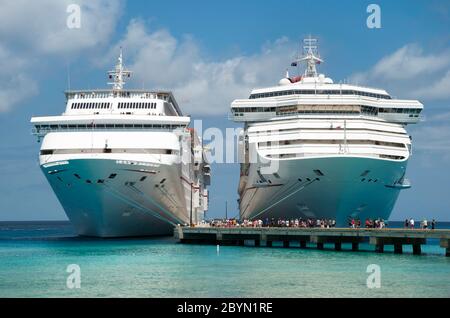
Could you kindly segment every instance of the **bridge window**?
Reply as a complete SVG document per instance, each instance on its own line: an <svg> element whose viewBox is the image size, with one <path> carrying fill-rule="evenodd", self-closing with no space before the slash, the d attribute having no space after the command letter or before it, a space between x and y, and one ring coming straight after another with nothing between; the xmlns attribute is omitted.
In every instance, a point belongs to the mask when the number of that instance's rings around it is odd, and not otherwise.
<svg viewBox="0 0 450 318"><path fill-rule="evenodd" d="M41 150L40 153L42 155L49 155L53 154L53 150L49 150L43 149L45 150Z"/></svg>

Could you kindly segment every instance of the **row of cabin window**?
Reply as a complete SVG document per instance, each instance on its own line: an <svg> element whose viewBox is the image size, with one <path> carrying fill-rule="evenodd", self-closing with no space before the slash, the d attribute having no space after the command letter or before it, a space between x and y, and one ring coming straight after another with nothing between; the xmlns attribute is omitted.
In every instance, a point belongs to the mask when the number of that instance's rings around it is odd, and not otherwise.
<svg viewBox="0 0 450 318"><path fill-rule="evenodd" d="M271 97L281 96L288 95L294 95L299 94L297 95L311 94L318 95L316 94L333 95L357 95L364 96L373 97L381 99L391 99L390 95L385 95L366 92L362 91L346 90L322 90L316 89L318 90L296 90L280 91L263 93L259 93L250 95L249 99L253 99Z"/></svg>
<svg viewBox="0 0 450 318"><path fill-rule="evenodd" d="M156 109L156 107L157 103L155 102L148 103L140 102L135 102L131 103L119 103L118 106L119 109Z"/></svg>
<svg viewBox="0 0 450 318"><path fill-rule="evenodd" d="M110 103L106 103L106 102L104 103L72 103L71 109L106 109L110 108Z"/></svg>
<svg viewBox="0 0 450 318"><path fill-rule="evenodd" d="M59 125L35 125L35 129L38 131L43 130L48 130L81 129L91 129L95 128L98 129L114 129L133 128L156 129L176 129L183 128L187 127L183 125L157 124L94 124L96 125L90 124L76 124L78 125L73 124L71 125L61 124Z"/></svg>
<svg viewBox="0 0 450 318"><path fill-rule="evenodd" d="M372 114L377 115L379 112L384 113L398 113L419 114L421 111L421 109L413 108L377 108L377 107L361 105L361 113L368 114ZM241 107L239 108L233 108L233 112L269 112L282 111L282 109L274 107ZM321 112L332 113L341 113L343 110L339 110L337 105L336 109L332 108L328 110L299 110L293 109L292 112L307 113ZM349 112L360 112L356 109ZM348 105L351 106L359 106L357 105ZM310 106L316 106L315 104ZM348 112L346 109L344 112Z"/></svg>

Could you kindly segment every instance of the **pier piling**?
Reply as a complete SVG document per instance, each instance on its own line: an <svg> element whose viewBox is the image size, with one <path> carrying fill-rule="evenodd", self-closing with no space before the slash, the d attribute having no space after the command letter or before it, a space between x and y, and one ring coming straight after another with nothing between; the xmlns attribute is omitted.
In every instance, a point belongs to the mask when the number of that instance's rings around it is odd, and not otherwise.
<svg viewBox="0 0 450 318"><path fill-rule="evenodd" d="M375 252L379 253L383 253L384 251L384 245L382 244L376 244L375 247Z"/></svg>
<svg viewBox="0 0 450 318"><path fill-rule="evenodd" d="M450 257L450 239L441 238L440 243L440 247L446 248L445 249L445 255L448 257Z"/></svg>
<svg viewBox="0 0 450 318"><path fill-rule="evenodd" d="M413 254L416 255L420 255L421 253L421 245L419 244L413 244Z"/></svg>

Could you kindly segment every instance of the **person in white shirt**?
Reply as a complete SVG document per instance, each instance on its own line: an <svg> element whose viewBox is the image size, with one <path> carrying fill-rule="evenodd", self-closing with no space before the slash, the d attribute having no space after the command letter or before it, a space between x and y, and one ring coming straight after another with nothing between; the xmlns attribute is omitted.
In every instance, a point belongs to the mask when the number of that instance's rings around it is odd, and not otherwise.
<svg viewBox="0 0 450 318"><path fill-rule="evenodd" d="M414 223L415 223L413 218L411 218L410 221L410 225L411 229L414 229Z"/></svg>

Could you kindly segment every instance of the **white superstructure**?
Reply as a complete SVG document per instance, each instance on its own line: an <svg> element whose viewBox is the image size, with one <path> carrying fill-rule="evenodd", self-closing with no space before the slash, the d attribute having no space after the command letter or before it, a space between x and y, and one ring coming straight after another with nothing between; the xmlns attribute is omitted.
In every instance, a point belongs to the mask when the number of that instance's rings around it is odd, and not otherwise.
<svg viewBox="0 0 450 318"><path fill-rule="evenodd" d="M113 89L69 91L65 93L67 102L65 112L60 116L35 117L31 119L34 134L42 141L39 158L41 167L70 220L80 235L107 237L157 235L171 235L175 224L194 224L202 221L208 204L208 194L206 187L210 182L210 166L205 162L202 142L193 129L189 128L190 118L183 115L171 92L165 91L133 90L124 89L124 80L132 74L124 68L121 51L115 70L108 72Z"/></svg>
<svg viewBox="0 0 450 318"><path fill-rule="evenodd" d="M385 90L340 83L336 84L333 80L316 72L316 65L323 62L317 53L316 39L304 39L304 55L290 65L295 66L301 62L306 62L306 70L302 76L282 78L277 86L253 90L249 98L234 100L231 106L231 120L245 123L244 133L241 137L241 146L243 157L239 187L239 199L241 218L257 219L276 218L325 218L336 219L338 225L345 225L349 218L379 218L388 219L401 189L411 187L405 176L407 162L412 153L411 138L405 130L406 124L418 123L423 106L418 100L393 99Z"/></svg>

